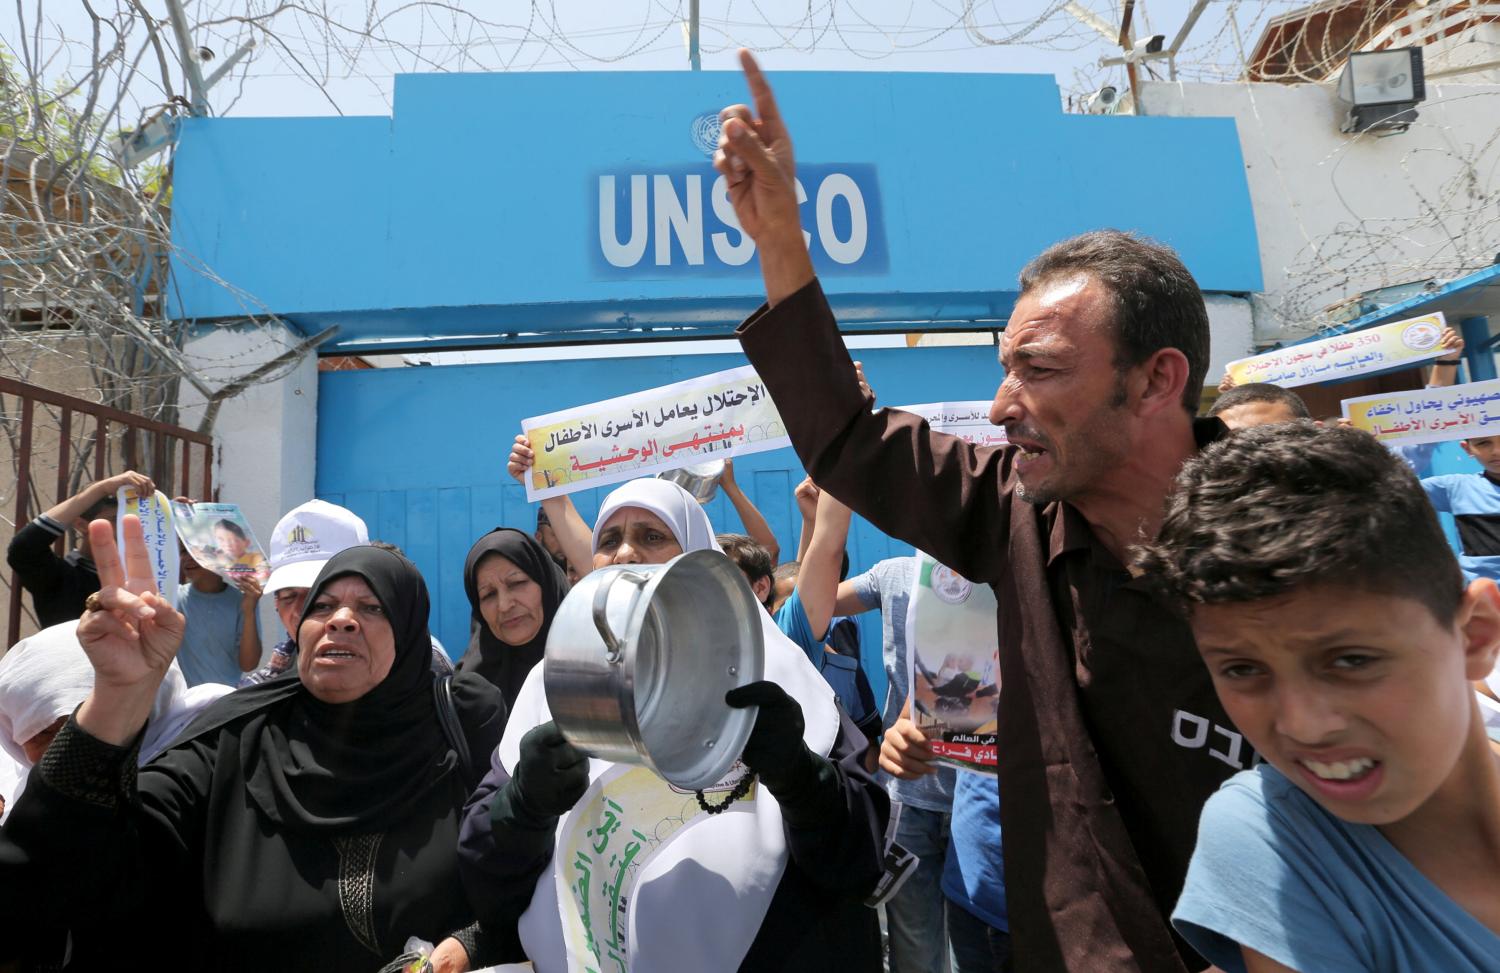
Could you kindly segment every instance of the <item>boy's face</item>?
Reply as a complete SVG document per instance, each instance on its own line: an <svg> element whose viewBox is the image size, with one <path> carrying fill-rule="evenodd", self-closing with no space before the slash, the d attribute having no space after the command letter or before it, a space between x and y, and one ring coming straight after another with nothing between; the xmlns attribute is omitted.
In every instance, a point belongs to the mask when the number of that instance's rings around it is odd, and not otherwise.
<svg viewBox="0 0 1500 973"><path fill-rule="evenodd" d="M1475 459L1491 474L1500 475L1500 437L1482 437L1463 441L1461 445L1464 451Z"/></svg>
<svg viewBox="0 0 1500 973"><path fill-rule="evenodd" d="M1277 402L1251 401L1222 410L1217 416L1230 430L1235 430L1262 425L1295 421L1299 418L1286 403Z"/></svg>
<svg viewBox="0 0 1500 973"><path fill-rule="evenodd" d="M1315 586L1256 602L1197 606L1192 629L1228 715L1260 755L1333 814L1346 821L1375 825L1388 824L1408 817L1440 789L1458 762L1477 712L1470 683L1490 673L1500 641L1500 595L1492 581L1477 581L1468 588L1453 627L1441 625L1421 602L1403 597L1374 594L1337 586Z"/></svg>

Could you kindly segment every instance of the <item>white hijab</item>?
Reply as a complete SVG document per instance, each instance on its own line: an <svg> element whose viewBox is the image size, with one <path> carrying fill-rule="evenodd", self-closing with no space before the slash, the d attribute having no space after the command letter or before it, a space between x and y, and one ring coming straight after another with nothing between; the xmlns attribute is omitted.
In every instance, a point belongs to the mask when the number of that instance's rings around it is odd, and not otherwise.
<svg viewBox="0 0 1500 973"><path fill-rule="evenodd" d="M629 973L677 973L684 970L737 969L756 936L789 860L779 805L765 787L757 785L752 799L716 816L699 813L653 854L643 868L628 902ZM802 706L805 744L817 754L828 755L838 735L841 718L831 689L802 651L781 632L767 612L761 612L765 649L765 679L776 683ZM619 508L634 507L652 512L671 529L684 551L719 550L708 517L693 497L678 485L658 478L631 481L610 494L600 509L593 533L596 550L600 529ZM556 848L552 868L539 879L530 905L518 924L521 940L538 973L564 973L570 969L559 907ZM531 671L512 710L498 751L503 765L511 772L519 759L519 739L532 728L551 719L543 686L543 665ZM591 787L576 807L585 807L598 797L605 782L626 765L590 759ZM559 822L558 843L574 824L572 812Z"/></svg>
<svg viewBox="0 0 1500 973"><path fill-rule="evenodd" d="M6 794L6 817L20 794L31 766L22 746L59 719L71 715L93 689L94 670L76 635L77 620L54 625L16 643L0 660L0 747L21 770L12 792ZM233 690L229 686L210 684L189 688L174 660L158 690L139 753L140 766L167 748L198 712L210 702Z"/></svg>

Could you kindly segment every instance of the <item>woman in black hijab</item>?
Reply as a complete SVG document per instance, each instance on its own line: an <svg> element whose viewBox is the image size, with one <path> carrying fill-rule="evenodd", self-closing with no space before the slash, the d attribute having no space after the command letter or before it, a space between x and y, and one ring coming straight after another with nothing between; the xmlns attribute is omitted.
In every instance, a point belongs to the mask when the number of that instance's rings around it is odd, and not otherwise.
<svg viewBox="0 0 1500 973"><path fill-rule="evenodd" d="M469 551L464 568L464 587L472 608L471 639L468 649L458 665L458 671L477 673L500 689L508 706L513 704L529 671L543 658L547 636L557 608L570 588L565 573L542 545L526 532L509 528L497 528L482 536Z"/></svg>
<svg viewBox="0 0 1500 973"><path fill-rule="evenodd" d="M169 954L174 969L374 971L403 952L408 936L436 943L435 970L473 969L510 956L488 949L458 882L456 847L460 811L504 729L505 707L494 687L471 675L454 676L448 703L429 668L428 593L418 570L400 555L369 547L354 547L332 558L313 584L298 629L298 672L226 696L202 715L168 751L136 772L131 750L139 744L142 693L153 689L182 639L183 619L148 581L128 581L103 521L90 528L103 588L80 624L79 637L96 669L95 689L50 746L0 838L0 886L14 874L45 885L27 894L71 916L105 915L128 936L111 944L112 968L133 968ZM126 520L126 561L133 576L149 569L138 526Z"/></svg>

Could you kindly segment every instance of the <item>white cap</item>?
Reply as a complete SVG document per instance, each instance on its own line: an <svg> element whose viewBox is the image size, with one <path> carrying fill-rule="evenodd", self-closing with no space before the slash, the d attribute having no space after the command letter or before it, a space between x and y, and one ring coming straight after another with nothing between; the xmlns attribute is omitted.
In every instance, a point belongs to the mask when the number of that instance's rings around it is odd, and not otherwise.
<svg viewBox="0 0 1500 973"><path fill-rule="evenodd" d="M367 527L364 521L346 508L320 500L311 500L295 508L282 517L275 526L270 544L270 563L272 570L264 590L268 594L284 588L310 588L318 575L332 557L347 548L367 544L369 540Z"/></svg>

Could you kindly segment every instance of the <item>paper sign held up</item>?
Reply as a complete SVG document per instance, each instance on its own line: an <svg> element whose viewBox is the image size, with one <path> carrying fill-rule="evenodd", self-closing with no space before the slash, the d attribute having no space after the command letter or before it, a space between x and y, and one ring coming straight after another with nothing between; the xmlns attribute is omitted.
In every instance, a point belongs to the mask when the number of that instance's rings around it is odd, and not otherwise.
<svg viewBox="0 0 1500 973"><path fill-rule="evenodd" d="M624 481L706 461L777 449L790 444L776 407L752 367L746 366L525 420L521 424L535 454L535 462L525 482L528 502Z"/></svg>
<svg viewBox="0 0 1500 973"><path fill-rule="evenodd" d="M1366 431L1387 444L1412 445L1500 435L1500 379L1441 388L1429 388L1346 399L1342 403L1343 414L1353 427Z"/></svg>
<svg viewBox="0 0 1500 973"><path fill-rule="evenodd" d="M988 400L969 400L967 401L941 402L899 406L894 408L918 415L927 421L931 429L957 436L976 446L999 446L1009 444L1003 427L993 425L989 420L989 413L992 403Z"/></svg>
<svg viewBox="0 0 1500 973"><path fill-rule="evenodd" d="M1236 384L1265 383L1288 387L1327 382L1412 365L1450 353L1440 345L1445 320L1441 311L1360 331L1295 345L1231 362L1228 366L1229 374Z"/></svg>
<svg viewBox="0 0 1500 973"><path fill-rule="evenodd" d="M120 550L124 552L124 516L133 515L140 519L148 557L151 562L158 593L176 607L180 567L179 551L170 501L159 491L147 496L140 496L131 487L121 487L117 492L118 512L116 530L116 541Z"/></svg>

